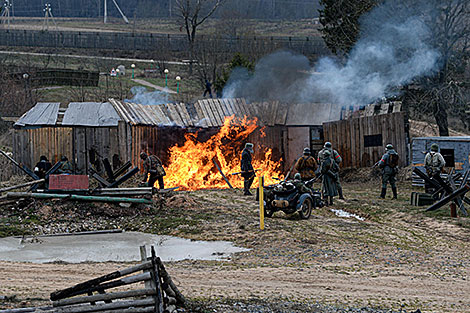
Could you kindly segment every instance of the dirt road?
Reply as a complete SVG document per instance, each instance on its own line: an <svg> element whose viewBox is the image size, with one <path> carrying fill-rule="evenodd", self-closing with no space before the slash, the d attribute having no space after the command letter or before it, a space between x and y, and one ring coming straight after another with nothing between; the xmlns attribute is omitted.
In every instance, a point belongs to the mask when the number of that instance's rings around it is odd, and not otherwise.
<svg viewBox="0 0 470 313"><path fill-rule="evenodd" d="M349 201L336 203L335 207L365 217L365 221L337 217L327 208L318 209L308 221L278 213L271 219L267 219L265 232L258 231L256 204L253 198L240 196L232 191L202 191L190 193L181 193L166 201L170 208L160 214L185 215L188 220L196 220L197 216L204 214L204 219L176 227L171 234L197 239L218 240L232 240L238 245L253 250L232 256L230 261L185 261L167 264L167 269L186 296L195 299L245 299L254 298L271 300L286 299L294 301L344 304L355 307L370 306L397 310L403 308L409 311L419 309L423 312L470 312L470 251L468 218L449 219L445 216L423 214L423 208L410 207L407 200L410 189L400 189L399 201L383 200L371 200L374 195L370 185L345 185ZM16 295L21 302L8 303L7 306L24 306L45 304L50 292L125 267L130 264L105 263L91 264L31 264L0 262L0 295Z"/></svg>

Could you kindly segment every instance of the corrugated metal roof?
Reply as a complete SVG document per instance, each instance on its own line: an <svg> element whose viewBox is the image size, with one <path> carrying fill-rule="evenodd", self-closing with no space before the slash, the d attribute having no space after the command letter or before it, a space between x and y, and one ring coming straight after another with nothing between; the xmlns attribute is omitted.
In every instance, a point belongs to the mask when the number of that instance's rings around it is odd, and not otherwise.
<svg viewBox="0 0 470 313"><path fill-rule="evenodd" d="M119 121L121 119L112 105L108 102L104 103L90 102L71 102L64 114L62 125L67 126L81 126L104 127L117 126Z"/></svg>
<svg viewBox="0 0 470 313"><path fill-rule="evenodd" d="M110 99L108 103L86 102L71 102L65 112L61 125L70 126L110 127L118 125L118 121L122 120L132 125L195 127L222 127L226 117L234 116L238 118L249 117L256 117L261 125L270 126L278 125L297 126L320 125L325 122L340 120L342 110L331 104L283 104L276 102L246 103L245 99L210 99L200 100L193 104L173 103L158 105L145 105L114 100ZM18 126L33 125L57 125L57 116L59 112L59 103L39 103L27 113L14 125Z"/></svg>
<svg viewBox="0 0 470 313"><path fill-rule="evenodd" d="M337 105L333 104L321 103L308 103L306 104L293 104L289 105L287 117L285 125L288 126L317 125L321 125L325 122L336 121L341 119L341 108Z"/></svg>
<svg viewBox="0 0 470 313"><path fill-rule="evenodd" d="M60 103L37 103L34 107L25 113L13 126L18 126L22 127L27 126L48 126L55 125L57 121L58 114Z"/></svg>

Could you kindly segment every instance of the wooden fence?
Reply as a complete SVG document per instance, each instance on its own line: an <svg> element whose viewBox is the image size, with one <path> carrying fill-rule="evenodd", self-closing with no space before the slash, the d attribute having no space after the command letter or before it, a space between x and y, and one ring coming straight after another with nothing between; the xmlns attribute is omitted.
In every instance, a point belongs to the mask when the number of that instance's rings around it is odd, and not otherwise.
<svg viewBox="0 0 470 313"><path fill-rule="evenodd" d="M164 49L174 52L183 52L188 51L187 35L175 34L138 33L112 32L77 32L26 30L0 30L0 46L18 46L41 47L100 49L108 49L130 51L140 50L145 51L152 51ZM225 36L221 37L200 35L198 39L198 47L213 48L215 41L217 53L249 53L253 48L271 51L284 48L305 54L325 54L329 53L321 37L254 37L250 36L238 37Z"/></svg>
<svg viewBox="0 0 470 313"><path fill-rule="evenodd" d="M366 167L373 166L381 157L385 150L385 145L391 143L395 148L400 157L400 166L406 166L408 158L408 135L405 128L405 119L403 111L395 113L355 118L327 123L323 123L324 140L332 142L334 148L339 152L343 159L342 167Z"/></svg>
<svg viewBox="0 0 470 313"><path fill-rule="evenodd" d="M155 254L154 248L152 246L152 256L144 260L141 264L105 275L76 285L68 288L51 293L52 307L27 308L0 310L0 313L39 312L73 313L94 312L111 312L115 313L138 312L172 313L179 307L184 306L186 300L172 280L161 260ZM141 247L141 253L145 247ZM120 288L117 292L115 288Z"/></svg>

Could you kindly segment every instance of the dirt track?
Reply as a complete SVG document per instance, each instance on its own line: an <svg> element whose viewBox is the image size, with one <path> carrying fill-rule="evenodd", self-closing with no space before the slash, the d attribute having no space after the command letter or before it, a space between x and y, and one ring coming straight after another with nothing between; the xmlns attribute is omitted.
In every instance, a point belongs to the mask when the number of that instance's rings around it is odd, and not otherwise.
<svg viewBox="0 0 470 313"><path fill-rule="evenodd" d="M423 208L408 208L407 199L410 190L401 191L399 201L366 200L375 196L366 185L356 186L345 187L348 195L354 194L357 198L344 202L338 202L335 207L356 213L367 218L364 222L353 219L339 218L325 208L316 211L308 221L300 220L294 217L288 218L280 212L266 222L267 228L263 233L257 230L256 206L253 199L240 198L230 191L203 191L174 197L168 203L174 206L181 204L188 217L200 212L213 213L214 218L196 225L198 232L186 232L185 237L197 239L231 239L239 245L253 250L233 256L232 260L218 262L186 261L168 264L167 269L188 298L217 299L221 298L246 299L253 297L263 299L283 299L327 303L338 303L356 307L371 306L384 308L414 310L419 309L423 312L470 312L470 257L469 230L461 225L468 225L468 218L453 220L422 214ZM15 307L44 304L50 292L130 265L111 263L89 264L29 264L0 262L0 295L15 295L23 302L6 304ZM173 234L182 235L176 229Z"/></svg>

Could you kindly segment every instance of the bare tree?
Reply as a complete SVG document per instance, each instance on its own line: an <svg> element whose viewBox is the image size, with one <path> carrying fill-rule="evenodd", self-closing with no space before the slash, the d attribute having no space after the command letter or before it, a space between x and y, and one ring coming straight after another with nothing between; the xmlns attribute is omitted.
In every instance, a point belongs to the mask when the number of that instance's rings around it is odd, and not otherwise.
<svg viewBox="0 0 470 313"><path fill-rule="evenodd" d="M194 46L198 27L205 22L208 18L214 14L217 9L221 6L224 0L176 0L176 7L179 24L185 29L189 47L189 51L191 62L194 58ZM192 71L192 61L190 64L190 74Z"/></svg>
<svg viewBox="0 0 470 313"><path fill-rule="evenodd" d="M418 82L418 88L412 91L412 95L408 95L409 103L417 111L432 114L439 128L439 135L444 136L449 136L448 121L449 114L459 117L468 128L468 100L467 96L470 81L466 71L469 67L470 55L470 2L466 0L431 0L432 4L436 9L434 14L429 15L428 24L432 31L434 44L438 49L441 55L440 60L440 69L435 75L424 78Z"/></svg>

